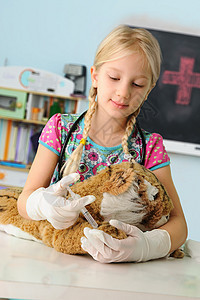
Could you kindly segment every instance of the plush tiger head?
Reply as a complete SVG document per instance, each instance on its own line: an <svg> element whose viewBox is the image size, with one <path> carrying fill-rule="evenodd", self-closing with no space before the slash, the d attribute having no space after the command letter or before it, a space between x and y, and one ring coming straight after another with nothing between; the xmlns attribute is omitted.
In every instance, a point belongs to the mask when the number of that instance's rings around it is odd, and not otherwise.
<svg viewBox="0 0 200 300"><path fill-rule="evenodd" d="M129 224L138 226L141 230L147 230L161 226L168 221L170 213L173 207L172 202L167 193L164 187L157 178L154 173L140 165L134 162L134 163L125 162L118 165L113 165L107 169L107 175L110 174L99 189L103 194L101 204L100 214L104 217L105 221L109 221L111 219L116 219Z"/></svg>

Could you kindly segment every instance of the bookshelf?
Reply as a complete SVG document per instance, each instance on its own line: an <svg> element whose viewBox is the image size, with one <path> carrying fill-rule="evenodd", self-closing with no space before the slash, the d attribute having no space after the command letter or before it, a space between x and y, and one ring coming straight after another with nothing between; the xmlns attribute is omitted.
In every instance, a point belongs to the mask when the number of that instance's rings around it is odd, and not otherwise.
<svg viewBox="0 0 200 300"><path fill-rule="evenodd" d="M56 101L59 105L61 113L77 113L78 111L79 101L84 101L84 97L78 96L65 96L61 94L55 94L51 92L26 91L0 86L0 168L0 187L11 187L9 186L23 187L25 183L30 167L36 153L37 141L42 129L45 125L50 116L51 107ZM12 101L15 101L15 107L13 106Z"/></svg>

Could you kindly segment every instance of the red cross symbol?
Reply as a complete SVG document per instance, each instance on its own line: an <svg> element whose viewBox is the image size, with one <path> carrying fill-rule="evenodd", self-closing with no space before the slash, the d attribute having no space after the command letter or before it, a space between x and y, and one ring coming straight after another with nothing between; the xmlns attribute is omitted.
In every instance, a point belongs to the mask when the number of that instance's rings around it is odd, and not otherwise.
<svg viewBox="0 0 200 300"><path fill-rule="evenodd" d="M191 98L192 87L193 88L200 88L200 73L193 73L193 69L195 61L195 59L193 58L185 57L181 57L180 61L180 65L179 72L171 71L166 71L163 73L162 82L163 83L165 84L178 85L178 89L177 93L176 104L185 105L189 105Z"/></svg>

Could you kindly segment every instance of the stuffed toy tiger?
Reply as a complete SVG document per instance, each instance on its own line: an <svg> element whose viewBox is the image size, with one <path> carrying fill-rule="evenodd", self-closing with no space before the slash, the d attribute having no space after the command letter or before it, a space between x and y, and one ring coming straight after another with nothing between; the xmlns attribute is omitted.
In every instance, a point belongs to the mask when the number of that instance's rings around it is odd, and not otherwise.
<svg viewBox="0 0 200 300"><path fill-rule="evenodd" d="M102 170L96 175L82 182L78 182L71 187L71 190L82 197L88 195L94 195L97 199L92 203L87 205L87 209L98 224L98 229L103 231L113 236L114 238L123 239L127 237L125 233L112 226L107 222L111 219L115 219L138 227L143 231L150 230L159 227L168 221L173 205L164 187L159 181L154 173L135 162L122 162L124 163L112 165ZM66 229L62 230L55 229L47 220L38 221L28 220L21 217L18 212L17 207L17 200L21 191L14 189L6 189L0 191L0 229L16 236L39 241L50 247L54 247L57 251L69 254L84 254L85 252L81 247L80 239L84 235L83 231L86 226L92 228L81 213L74 225ZM174 254L175 257L183 257L182 251L178 249ZM69 193L66 197L70 197Z"/></svg>

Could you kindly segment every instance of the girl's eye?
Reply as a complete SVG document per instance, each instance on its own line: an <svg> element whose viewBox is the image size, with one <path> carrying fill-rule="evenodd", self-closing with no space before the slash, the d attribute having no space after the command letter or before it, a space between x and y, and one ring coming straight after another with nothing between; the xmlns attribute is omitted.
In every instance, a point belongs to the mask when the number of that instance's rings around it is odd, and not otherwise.
<svg viewBox="0 0 200 300"><path fill-rule="evenodd" d="M113 76L109 76L111 80L112 80L116 81L120 79L118 78Z"/></svg>
<svg viewBox="0 0 200 300"><path fill-rule="evenodd" d="M134 82L133 81L132 85L138 87L144 87L141 85L137 84Z"/></svg>

